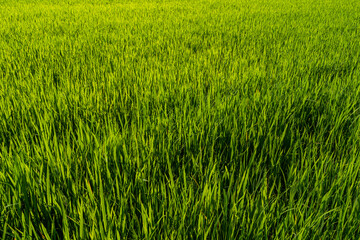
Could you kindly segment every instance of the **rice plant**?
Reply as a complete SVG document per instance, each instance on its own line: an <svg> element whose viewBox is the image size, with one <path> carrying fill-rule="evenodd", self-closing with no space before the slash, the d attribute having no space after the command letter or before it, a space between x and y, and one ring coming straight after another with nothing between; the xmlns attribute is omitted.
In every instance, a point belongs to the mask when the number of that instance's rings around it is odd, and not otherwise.
<svg viewBox="0 0 360 240"><path fill-rule="evenodd" d="M356 239L360 238L360 121L360 2L353 0L270 0L117 0L96 1L92 0L0 0L0 239Z"/></svg>

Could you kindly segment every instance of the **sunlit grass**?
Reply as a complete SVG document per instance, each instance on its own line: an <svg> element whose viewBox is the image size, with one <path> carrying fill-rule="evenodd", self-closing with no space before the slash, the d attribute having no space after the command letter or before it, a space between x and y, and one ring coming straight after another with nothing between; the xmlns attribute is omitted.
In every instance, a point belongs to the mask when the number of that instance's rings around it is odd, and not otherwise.
<svg viewBox="0 0 360 240"><path fill-rule="evenodd" d="M360 153L359 149L360 77L359 59L360 51L360 2L350 0L336 1L284 0L262 1L209 0L191 1L17 1L0 1L0 238L5 239L345 239L359 239L360 210L359 201Z"/></svg>

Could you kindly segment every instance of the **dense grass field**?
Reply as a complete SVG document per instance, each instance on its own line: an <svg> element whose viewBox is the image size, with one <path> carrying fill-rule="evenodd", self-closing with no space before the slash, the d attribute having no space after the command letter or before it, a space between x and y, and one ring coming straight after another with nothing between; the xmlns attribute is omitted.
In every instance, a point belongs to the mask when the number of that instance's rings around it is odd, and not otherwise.
<svg viewBox="0 0 360 240"><path fill-rule="evenodd" d="M174 1L136 0L130 1L0 0L0 239L360 239L360 2L356 0L217 0Z"/></svg>

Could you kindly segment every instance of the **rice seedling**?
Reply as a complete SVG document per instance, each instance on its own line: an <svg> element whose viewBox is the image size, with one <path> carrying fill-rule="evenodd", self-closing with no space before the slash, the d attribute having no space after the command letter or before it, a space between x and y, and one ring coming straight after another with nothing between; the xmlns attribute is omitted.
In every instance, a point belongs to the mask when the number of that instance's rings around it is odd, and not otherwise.
<svg viewBox="0 0 360 240"><path fill-rule="evenodd" d="M240 0L159 1L151 0L102 1L88 0L30 0L22 1L0 0L0 238L5 239L353 239L359 238L360 210L359 200L360 168L359 119L360 99L359 37L360 2L352 0L334 1Z"/></svg>

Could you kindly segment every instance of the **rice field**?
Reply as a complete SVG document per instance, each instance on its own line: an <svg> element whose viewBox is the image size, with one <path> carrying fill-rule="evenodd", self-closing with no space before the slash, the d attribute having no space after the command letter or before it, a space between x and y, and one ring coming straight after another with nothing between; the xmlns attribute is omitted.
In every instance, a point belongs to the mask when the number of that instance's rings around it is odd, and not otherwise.
<svg viewBox="0 0 360 240"><path fill-rule="evenodd" d="M360 2L356 0L194 0L103 0L0 0L0 239L342 239L360 239Z"/></svg>

